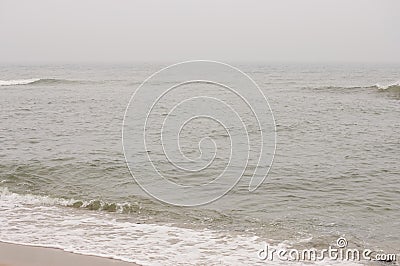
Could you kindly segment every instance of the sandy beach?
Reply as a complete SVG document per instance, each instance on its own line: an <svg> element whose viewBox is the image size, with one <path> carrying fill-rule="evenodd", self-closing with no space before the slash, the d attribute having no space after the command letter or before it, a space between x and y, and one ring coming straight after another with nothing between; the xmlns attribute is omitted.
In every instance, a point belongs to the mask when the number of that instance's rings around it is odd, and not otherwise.
<svg viewBox="0 0 400 266"><path fill-rule="evenodd" d="M48 266L46 265L57 266L82 265L91 266L105 266L109 265L118 266L134 266L139 264L125 262L112 259L104 258L93 256L89 256L70 253L62 250L50 248L35 247L4 243L0 243L0 266ZM22 253L25 256L21 256Z"/></svg>

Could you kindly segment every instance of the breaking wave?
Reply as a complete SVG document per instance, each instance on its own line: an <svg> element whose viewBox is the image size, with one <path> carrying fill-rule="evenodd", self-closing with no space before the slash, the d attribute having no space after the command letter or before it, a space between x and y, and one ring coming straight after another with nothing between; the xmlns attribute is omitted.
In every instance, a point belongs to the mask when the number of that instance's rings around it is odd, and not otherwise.
<svg viewBox="0 0 400 266"><path fill-rule="evenodd" d="M376 85L372 86L380 90L395 91L400 91L400 81L397 82L392 84L386 85L374 84Z"/></svg>
<svg viewBox="0 0 400 266"><path fill-rule="evenodd" d="M158 224L120 217L108 213L75 211L62 208L62 206L70 206L78 201L73 200L31 195L22 195L11 192L6 188L0 188L0 208L2 215L0 215L0 241L9 243L56 248L73 253L111 258L143 265L238 265L263 265L264 261L258 260L257 251L262 245L262 239L252 234L239 234L206 228L182 227L171 224Z"/></svg>
<svg viewBox="0 0 400 266"><path fill-rule="evenodd" d="M311 89L322 90L342 90L361 89L375 89L381 91L396 91L400 90L400 81L390 84L386 85L384 85L377 83L373 85L361 86L325 86L315 87Z"/></svg>
<svg viewBox="0 0 400 266"><path fill-rule="evenodd" d="M62 84L81 83L87 83L87 81L72 80L62 79L47 79L33 78L31 79L9 80L0 80L0 86L9 86L24 85L28 85L47 84Z"/></svg>
<svg viewBox="0 0 400 266"><path fill-rule="evenodd" d="M108 202L96 199L94 200L79 200L73 199L57 198L46 196L41 196L29 194L22 195L14 193L9 191L7 187L3 187L0 191L0 199L4 201L8 200L9 201L17 200L19 202L24 204L35 205L51 206L55 205L67 207L80 208L90 210L95 210L112 212L121 213L133 213L138 212L141 208L140 203L118 203Z"/></svg>

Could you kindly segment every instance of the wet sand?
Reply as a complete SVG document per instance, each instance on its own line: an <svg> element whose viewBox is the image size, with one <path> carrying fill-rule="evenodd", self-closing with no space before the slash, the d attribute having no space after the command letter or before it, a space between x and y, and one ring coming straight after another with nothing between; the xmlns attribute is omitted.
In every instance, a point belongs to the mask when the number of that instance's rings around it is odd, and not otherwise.
<svg viewBox="0 0 400 266"><path fill-rule="evenodd" d="M93 256L82 255L66 252L62 250L52 248L36 247L27 246L5 243L0 242L0 266L67 266L74 265L97 266L106 266L110 265L115 266L136 266L139 264L125 262L112 259Z"/></svg>

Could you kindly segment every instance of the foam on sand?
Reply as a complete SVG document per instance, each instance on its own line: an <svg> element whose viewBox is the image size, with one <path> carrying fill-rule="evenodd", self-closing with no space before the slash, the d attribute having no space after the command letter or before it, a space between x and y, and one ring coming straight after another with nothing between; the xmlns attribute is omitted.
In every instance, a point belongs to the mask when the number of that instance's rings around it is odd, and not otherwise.
<svg viewBox="0 0 400 266"><path fill-rule="evenodd" d="M133 262L144 265L262 265L266 263L274 265L285 265L285 261L264 261L259 259L257 255L265 240L253 235L236 234L231 232L211 229L180 227L175 225L165 224L143 224L128 218L122 214L110 213L102 211L90 211L66 207L75 201L34 195L22 195L10 192L7 188L1 188L0 193L0 241L17 244L55 248L74 253L117 259L128 262ZM276 246L268 245L275 249L286 247L284 242ZM301 263L292 262L293 265L301 265Z"/></svg>

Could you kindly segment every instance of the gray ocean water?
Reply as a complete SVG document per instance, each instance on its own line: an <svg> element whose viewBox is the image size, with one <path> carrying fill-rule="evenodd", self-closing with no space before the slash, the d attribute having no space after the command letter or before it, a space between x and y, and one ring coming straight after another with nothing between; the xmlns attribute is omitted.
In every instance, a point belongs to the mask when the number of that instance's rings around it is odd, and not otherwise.
<svg viewBox="0 0 400 266"><path fill-rule="evenodd" d="M400 252L400 83L400 65L346 64L239 64L235 65L254 79L268 99L276 121L277 147L274 162L267 179L255 192L249 193L247 181L240 181L236 187L221 199L206 205L194 208L177 207L159 202L142 191L131 176L125 161L121 140L122 123L126 107L133 92L147 77L166 65L158 64L118 65L0 65L0 101L1 105L0 146L0 241L55 247L79 253L100 255L150 265L199 265L259 263L257 253L264 241L276 246L325 248L339 237L345 237L350 246L394 253ZM195 173L191 178L198 183L208 179L208 173ZM192 125L185 137L189 141L196 136L196 125ZM217 161L214 171L224 167L224 160ZM191 145L185 147L190 154Z"/></svg>

